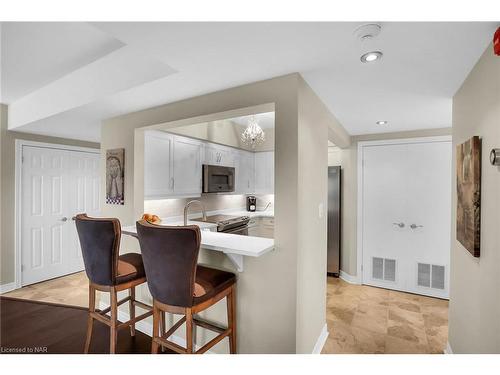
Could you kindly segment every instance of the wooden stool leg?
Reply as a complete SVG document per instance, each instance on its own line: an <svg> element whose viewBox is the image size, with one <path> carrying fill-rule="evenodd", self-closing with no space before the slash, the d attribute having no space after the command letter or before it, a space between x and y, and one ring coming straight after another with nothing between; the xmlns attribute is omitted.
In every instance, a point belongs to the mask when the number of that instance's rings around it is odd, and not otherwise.
<svg viewBox="0 0 500 375"><path fill-rule="evenodd" d="M191 308L187 308L186 311L186 339L187 353L192 355L193 351L193 319L192 312Z"/></svg>
<svg viewBox="0 0 500 375"><path fill-rule="evenodd" d="M85 341L84 354L88 354L90 346L93 327L93 318L90 313L95 311L95 300L96 292L94 288L89 284L89 309L87 325L86 342Z"/></svg>
<svg viewBox="0 0 500 375"><path fill-rule="evenodd" d="M129 313L130 319L134 319L135 317L135 286L134 286L129 289L129 294L130 298L129 303ZM131 336L135 336L135 322L130 325L130 332Z"/></svg>
<svg viewBox="0 0 500 375"><path fill-rule="evenodd" d="M110 290L110 298L111 306L110 313L111 311L110 334L110 354L115 354L116 351L117 335L117 293L113 286Z"/></svg>
<svg viewBox="0 0 500 375"><path fill-rule="evenodd" d="M227 307L228 323L228 327L231 328L231 332L229 336L230 354L236 354L237 350L237 346L236 342L237 338L236 331L236 289L234 285L231 288L230 294L228 294L226 301Z"/></svg>
<svg viewBox="0 0 500 375"><path fill-rule="evenodd" d="M160 311L160 337L162 337L165 335L166 331L166 314L164 311Z"/></svg>
<svg viewBox="0 0 500 375"><path fill-rule="evenodd" d="M197 333L197 325L193 322L192 330L193 344L193 351L196 353ZM194 320L194 315L193 318Z"/></svg>
<svg viewBox="0 0 500 375"><path fill-rule="evenodd" d="M165 312L160 310L160 332L159 336L163 338L166 332L166 314ZM161 349L161 351L165 353L166 349L162 344Z"/></svg>
<svg viewBox="0 0 500 375"><path fill-rule="evenodd" d="M156 339L159 335L160 315L160 311L156 305L153 300L153 331L152 340L151 353L153 354L157 354L158 352L159 345Z"/></svg>

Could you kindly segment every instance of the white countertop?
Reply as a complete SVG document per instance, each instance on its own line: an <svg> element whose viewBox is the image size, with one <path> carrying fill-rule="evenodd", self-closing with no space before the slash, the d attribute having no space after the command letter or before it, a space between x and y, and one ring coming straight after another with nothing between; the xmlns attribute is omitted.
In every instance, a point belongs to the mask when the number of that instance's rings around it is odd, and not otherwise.
<svg viewBox="0 0 500 375"><path fill-rule="evenodd" d="M259 217L274 217L274 210L272 209L267 209L269 210L261 211L257 211L251 212L244 210L229 210L221 212L222 213L229 215L242 216L249 216L250 218Z"/></svg>
<svg viewBox="0 0 500 375"><path fill-rule="evenodd" d="M216 223L212 223L204 222L200 221L188 220L187 224L190 225L195 225L199 226L201 230L205 230L206 229L211 230L217 228L217 224ZM161 220L162 220L160 225L171 226L182 226L184 225L183 220L179 220L175 219L174 220L161 218Z"/></svg>
<svg viewBox="0 0 500 375"><path fill-rule="evenodd" d="M201 233L201 247L208 250L222 251L227 254L234 254L254 257L258 257L274 249L274 239L259 237L247 236L203 230Z"/></svg>
<svg viewBox="0 0 500 375"><path fill-rule="evenodd" d="M207 216L219 214L229 215L236 216L249 216L250 218L259 217L274 217L274 210L272 209L251 212L244 209L229 209L225 210L206 211ZM175 222L182 223L183 221L183 216L177 216L166 219L162 218L162 222L177 223ZM198 211L189 215L189 218L193 218L200 217L201 213Z"/></svg>
<svg viewBox="0 0 500 375"><path fill-rule="evenodd" d="M210 211L206 213L208 217L209 216L219 214L231 215L236 216L249 216L250 218L263 217L274 217L274 210L270 209L263 211L258 211L250 212L243 209L230 209L228 210L224 210ZM176 217L161 218L162 222L161 223L162 225L183 226L183 216L174 216ZM217 224L213 223L201 222L203 221L188 220L188 225L198 225L202 229L213 229L217 227ZM189 215L190 218L195 218L201 216L201 212L197 212Z"/></svg>
<svg viewBox="0 0 500 375"><path fill-rule="evenodd" d="M210 230L217 226L216 224L189 220L188 225L198 225L201 230L201 248L216 251L220 251L226 254L231 254L243 256L258 257L274 249L274 239L216 232ZM271 210L252 212L248 212L244 210L226 210L222 212L227 215L258 217L273 217L275 213ZM122 226L122 233L128 235L137 236L136 228L135 224L130 226ZM168 219L164 219L161 224L171 226L183 226L183 221Z"/></svg>

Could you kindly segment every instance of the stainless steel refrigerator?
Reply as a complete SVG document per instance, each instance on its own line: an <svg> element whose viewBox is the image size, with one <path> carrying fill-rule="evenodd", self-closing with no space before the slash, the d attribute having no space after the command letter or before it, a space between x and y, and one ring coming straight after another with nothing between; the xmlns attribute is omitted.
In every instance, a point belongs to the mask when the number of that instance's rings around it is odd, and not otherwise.
<svg viewBox="0 0 500 375"><path fill-rule="evenodd" d="M332 166L328 168L328 210L327 225L328 229L327 244L327 272L329 275L338 276L340 271L340 257L341 223L340 219L341 209L341 166Z"/></svg>

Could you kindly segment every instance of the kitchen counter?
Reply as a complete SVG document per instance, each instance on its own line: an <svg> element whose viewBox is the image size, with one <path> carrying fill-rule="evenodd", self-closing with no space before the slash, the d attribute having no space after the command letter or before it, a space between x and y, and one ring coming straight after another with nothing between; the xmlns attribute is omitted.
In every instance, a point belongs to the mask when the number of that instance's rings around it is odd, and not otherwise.
<svg viewBox="0 0 500 375"><path fill-rule="evenodd" d="M263 211L257 211L251 212L244 210L232 210L222 211L219 213L223 213L228 215L241 216L249 216L250 218L261 217L266 217L273 218L274 216L274 210L268 210L270 209Z"/></svg>
<svg viewBox="0 0 500 375"><path fill-rule="evenodd" d="M223 210L207 211L207 216L222 214L234 216L249 216L250 218L263 217L274 218L274 210L270 209L267 210L250 212L243 209L230 209L228 210ZM202 229L207 229L214 230L218 226L214 223L203 222L196 220L191 220L201 216L201 212L194 212L189 215L188 225L198 225ZM161 218L162 222L160 223L163 225L183 226L183 216L175 216L173 217L165 218Z"/></svg>
<svg viewBox="0 0 500 375"><path fill-rule="evenodd" d="M203 221L188 220L187 224L190 225L195 225L199 226L201 230L207 230L216 231L217 229L217 223L201 222ZM183 219L173 218L169 219L161 218L161 220L162 220L160 225L171 226L183 226L184 224Z"/></svg>
<svg viewBox="0 0 500 375"><path fill-rule="evenodd" d="M217 225L213 223L208 223L189 220L188 225L198 225L201 230L201 248L208 250L221 252L227 255L231 262L235 265L239 272L243 272L243 256L254 257L259 257L273 250L274 250L274 239L260 237L246 236L217 232L216 229ZM273 217L275 213L270 210L266 211L248 212L244 210L230 210L222 212L225 214L238 216L263 217ZM130 226L122 226L122 234L138 237L135 224ZM172 219L163 219L162 224L168 226L183 226L183 221Z"/></svg>

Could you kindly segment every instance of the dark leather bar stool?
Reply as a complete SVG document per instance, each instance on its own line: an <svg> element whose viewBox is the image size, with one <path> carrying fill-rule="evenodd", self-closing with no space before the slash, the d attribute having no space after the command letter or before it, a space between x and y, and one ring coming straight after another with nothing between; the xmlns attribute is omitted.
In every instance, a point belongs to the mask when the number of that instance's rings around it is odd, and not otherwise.
<svg viewBox="0 0 500 375"><path fill-rule="evenodd" d="M87 330L84 352L88 353L91 340L94 319L110 326L110 353L115 354L118 330L126 327L130 327L131 336L135 336L135 323L152 315L152 307L135 299L135 287L146 282L145 272L141 255L136 253L119 254L121 234L121 228L119 220L115 218L91 218L84 214L78 214L75 218L76 226L80 241L86 273L89 280L89 308ZM96 310L95 305L96 290L110 293L110 306L103 310ZM129 307L130 320L121 324L117 318L117 307L128 301ZM117 292L129 289L129 296L117 302ZM137 317L135 315L135 306L137 306L149 311ZM106 314L110 311L110 317Z"/></svg>
<svg viewBox="0 0 500 375"><path fill-rule="evenodd" d="M236 276L232 273L203 266L197 264L201 238L199 226L158 226L142 220L136 224L149 289L153 297L153 326L152 353L157 353L160 346L165 347L179 353L193 353L200 354L205 352L225 338L229 336L230 353L236 353ZM227 298L227 310L228 328L222 328L206 321L194 315L219 302L223 297ZM193 331L195 325L218 333L218 335L198 350L194 352ZM186 349L167 339L184 323L186 323ZM165 333L164 312L185 315Z"/></svg>

